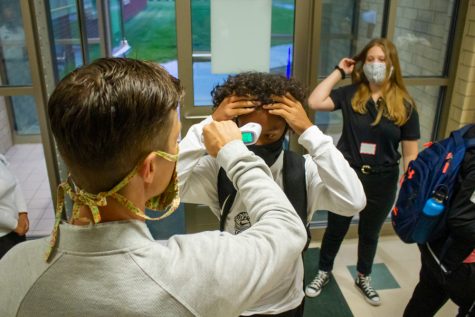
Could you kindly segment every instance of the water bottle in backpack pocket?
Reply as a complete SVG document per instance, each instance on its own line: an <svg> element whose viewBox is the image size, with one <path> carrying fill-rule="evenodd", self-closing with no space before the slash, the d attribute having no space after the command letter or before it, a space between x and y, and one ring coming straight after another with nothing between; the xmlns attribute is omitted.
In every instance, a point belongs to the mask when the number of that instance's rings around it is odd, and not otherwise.
<svg viewBox="0 0 475 317"><path fill-rule="evenodd" d="M431 234L434 230L440 220L440 216L445 208L444 202L448 197L441 192L436 190L432 197L427 200L422 210L422 212L418 220L414 232L413 230L412 239L417 243L423 243L429 240Z"/></svg>

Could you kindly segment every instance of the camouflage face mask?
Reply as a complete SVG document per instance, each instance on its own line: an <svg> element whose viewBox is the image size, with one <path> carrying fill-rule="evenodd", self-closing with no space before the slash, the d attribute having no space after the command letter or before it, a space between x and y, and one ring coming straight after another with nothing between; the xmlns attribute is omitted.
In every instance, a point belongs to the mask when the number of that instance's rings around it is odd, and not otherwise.
<svg viewBox="0 0 475 317"><path fill-rule="evenodd" d="M146 208L155 211L164 211L164 214L156 218L152 218L145 215L144 211L138 208L129 200L125 197L117 193L128 184L133 177L137 174L138 165L120 182L109 191L96 194L89 193L79 188L69 176L67 181L62 183L58 186L55 222L51 237L50 244L45 256L48 261L56 244L59 226L64 205L64 198L66 193L70 197L73 203L72 217L71 222L75 220L86 220L80 217L80 206L87 206L91 212L94 224L101 222L100 212L98 207L107 205L108 196L114 199L129 210L133 214L143 219L157 221L165 218L171 215L178 207L180 202L176 169L174 171L171 179L167 187L160 195L152 197L145 204ZM156 155L172 162L176 162L178 158L178 154L175 155L160 151L154 151Z"/></svg>

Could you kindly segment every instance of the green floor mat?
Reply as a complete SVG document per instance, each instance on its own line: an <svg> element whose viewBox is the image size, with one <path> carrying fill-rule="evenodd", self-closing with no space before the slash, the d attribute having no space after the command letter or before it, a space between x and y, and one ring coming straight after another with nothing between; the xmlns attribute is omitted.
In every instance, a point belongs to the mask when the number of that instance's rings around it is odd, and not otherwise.
<svg viewBox="0 0 475 317"><path fill-rule="evenodd" d="M332 278L320 295L314 298L305 297L305 308L304 317L352 317L353 315L334 278ZM306 285L312 281L316 274L316 269L318 264L320 248L311 248L306 251L304 255L305 281L304 285Z"/></svg>

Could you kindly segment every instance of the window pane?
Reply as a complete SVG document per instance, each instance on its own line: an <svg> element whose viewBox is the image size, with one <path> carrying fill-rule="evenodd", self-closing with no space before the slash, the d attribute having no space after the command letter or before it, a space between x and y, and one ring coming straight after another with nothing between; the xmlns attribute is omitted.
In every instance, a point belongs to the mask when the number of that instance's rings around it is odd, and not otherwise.
<svg viewBox="0 0 475 317"><path fill-rule="evenodd" d="M0 51L1 55L0 70L1 84L10 86L19 85L30 85L32 84L25 41L25 36L22 21L22 17L20 7L20 3L16 1L4 2L0 6L1 13L0 18Z"/></svg>
<svg viewBox="0 0 475 317"><path fill-rule="evenodd" d="M193 62L193 73L194 97L194 106L208 106L212 104L211 98L210 94L215 85L223 82L227 78L228 74L213 74L211 71L211 62Z"/></svg>
<svg viewBox="0 0 475 317"><path fill-rule="evenodd" d="M31 96L11 96L10 99L12 107L14 120L14 128L17 134L22 135L40 134L37 112L36 113L35 99Z"/></svg>
<svg viewBox="0 0 475 317"><path fill-rule="evenodd" d="M83 62L82 57L77 8L74 0L50 0L49 2L50 14L55 52L56 56L56 69L59 79L61 79L74 69L82 65Z"/></svg>
<svg viewBox="0 0 475 317"><path fill-rule="evenodd" d="M420 125L421 131L421 136L419 144L419 148L422 149L422 145L432 139L432 133L437 112L438 108L439 101L441 97L441 93L444 88L437 86L408 86L408 91L415 101L419 116Z"/></svg>
<svg viewBox="0 0 475 317"><path fill-rule="evenodd" d="M437 76L444 75L444 64L446 60L447 48L450 44L449 40L450 26L451 24L455 1L451 0L432 0L424 1L402 0L398 2L395 34L394 41L397 47L401 63L402 72L404 76Z"/></svg>
<svg viewBox="0 0 475 317"><path fill-rule="evenodd" d="M319 77L324 77L328 75L343 57L350 57L354 55L365 46L370 39L381 36L385 1L383 0L365 0L359 1L336 0L332 1L325 1L322 6L322 28L320 48Z"/></svg>
<svg viewBox="0 0 475 317"><path fill-rule="evenodd" d="M97 8L96 0L83 0L84 6L85 20L87 41L88 61L89 62L93 61L101 57L101 51L99 37L98 19Z"/></svg>
<svg viewBox="0 0 475 317"><path fill-rule="evenodd" d="M177 57L175 5L175 1L148 1L136 0L124 5L124 24L126 39L131 48L127 55L128 57L159 62L174 76L178 77Z"/></svg>
<svg viewBox="0 0 475 317"><path fill-rule="evenodd" d="M193 52L197 51L210 52L211 50L210 40L211 40L210 32L211 28L210 23L210 0L206 0L202 1L198 0L191 0L192 30L192 42Z"/></svg>
<svg viewBox="0 0 475 317"><path fill-rule="evenodd" d="M227 78L228 74L214 74L211 70L211 49L210 0L192 0L191 4L192 26L193 66L194 94L194 104L197 106L207 106L211 105L211 100L210 93L214 86ZM271 20L270 59L270 72L277 73L285 75L291 71L291 64L290 57L292 54L293 45L295 5L293 0L272 0ZM244 6L246 2L242 2Z"/></svg>
<svg viewBox="0 0 475 317"><path fill-rule="evenodd" d="M19 1L10 1L1 3L0 8L0 47L1 51L0 66L0 81L2 85L9 86L15 86L22 85L31 86L32 83L25 41L25 36L22 22L22 18ZM13 117L14 129L17 134L25 135L32 134L39 134L39 127L34 98L30 96L14 96L12 97L5 97L6 102L10 107Z"/></svg>
<svg viewBox="0 0 475 317"><path fill-rule="evenodd" d="M122 17L121 0L109 0L109 14L110 22L111 42L112 52L116 51L121 45L123 39L122 28L121 29Z"/></svg>
<svg viewBox="0 0 475 317"><path fill-rule="evenodd" d="M314 122L322 131L324 133L332 136L334 140L335 144L339 138L343 127L342 122L342 115L341 111L334 111L332 112L315 112Z"/></svg>

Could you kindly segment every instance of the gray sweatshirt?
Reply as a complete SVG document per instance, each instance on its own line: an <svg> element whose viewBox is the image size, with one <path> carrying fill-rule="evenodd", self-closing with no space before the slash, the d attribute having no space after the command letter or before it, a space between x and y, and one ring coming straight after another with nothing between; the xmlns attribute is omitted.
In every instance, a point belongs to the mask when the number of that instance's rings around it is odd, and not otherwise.
<svg viewBox="0 0 475 317"><path fill-rule="evenodd" d="M290 275L294 270L306 239L305 230L299 218L281 190L272 179L268 167L248 150L241 141L233 141L225 146L218 154L217 161L227 172L234 184L245 199L249 214L255 226L238 236L215 231L189 235L178 235L169 239L166 245L154 241L143 222L137 221L110 222L87 226L75 226L61 223L58 247L51 262L46 263L43 258L49 238L22 243L11 250L0 262L0 316L202 316L211 317L236 316L253 306L264 297L285 297L293 281L275 277Z"/></svg>

